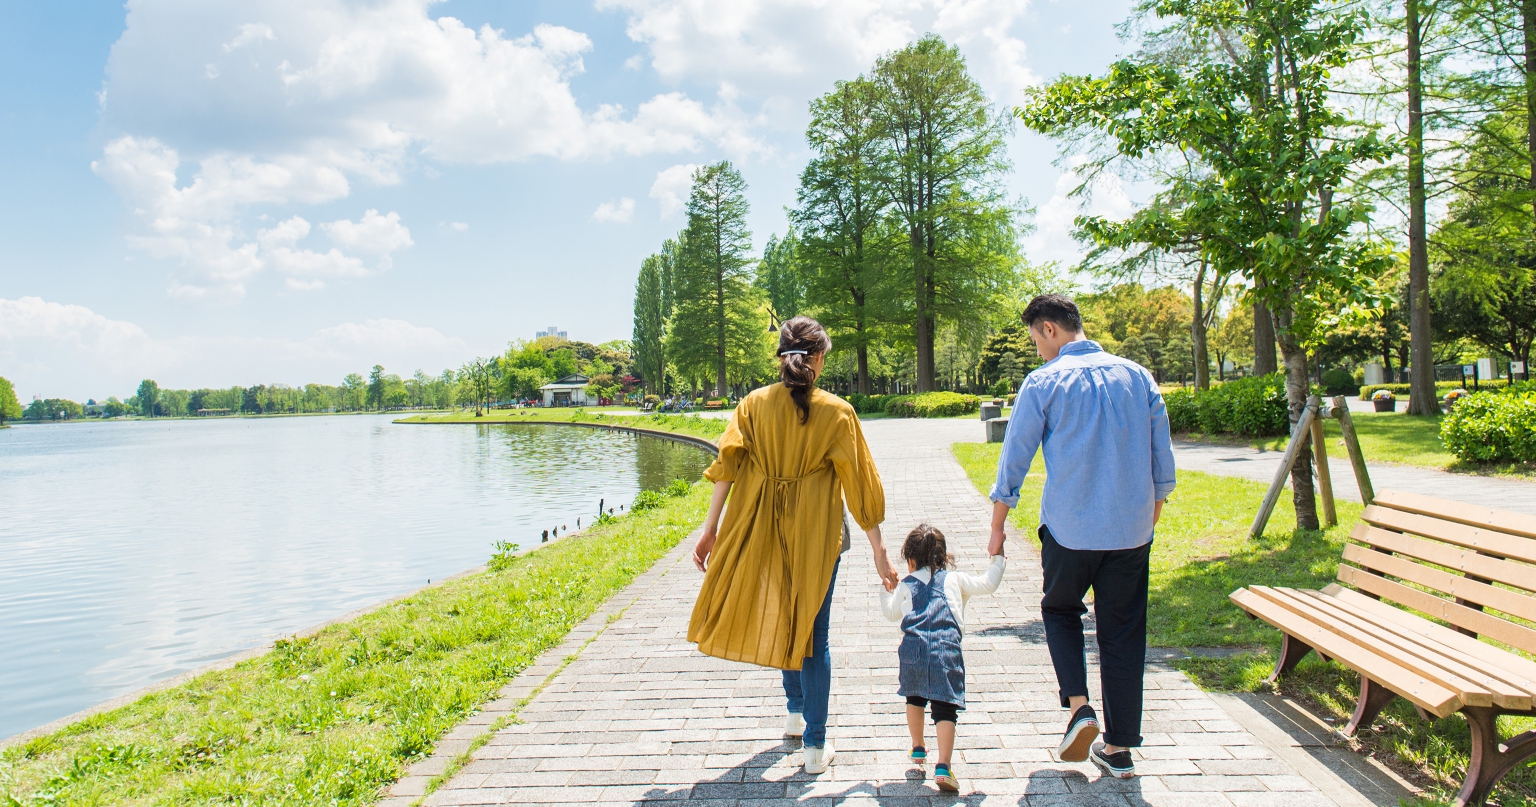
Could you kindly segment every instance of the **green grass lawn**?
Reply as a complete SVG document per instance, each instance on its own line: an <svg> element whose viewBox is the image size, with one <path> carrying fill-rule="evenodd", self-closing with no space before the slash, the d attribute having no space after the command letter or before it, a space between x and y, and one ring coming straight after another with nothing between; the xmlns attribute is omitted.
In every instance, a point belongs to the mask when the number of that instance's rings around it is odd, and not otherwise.
<svg viewBox="0 0 1536 807"><path fill-rule="evenodd" d="M1536 465L1516 463L1469 463L1461 461L1442 444L1440 437L1440 417L1411 416L1401 413L1350 413L1367 462L1386 462L1463 473L1514 476L1536 479ZM1347 457L1338 421L1330 419L1324 422L1331 457ZM1256 446L1268 450L1283 451L1289 442L1288 436L1251 442Z"/></svg>
<svg viewBox="0 0 1536 807"><path fill-rule="evenodd" d="M722 418L708 418L693 414L686 415L670 414L609 414L584 408L530 408L526 409L488 411L478 418L472 411L418 415L398 419L395 423L486 424L552 422L606 424L676 433L713 440L723 434L728 421Z"/></svg>
<svg viewBox="0 0 1536 807"><path fill-rule="evenodd" d="M1204 689L1281 693L1342 726L1353 712L1359 678L1348 668L1310 656L1275 689L1265 683L1278 651L1280 633L1259 620L1251 620L1226 598L1231 591L1250 584L1319 588L1333 582L1345 538L1361 516L1361 505L1338 501L1341 525L1321 532L1295 531L1289 496L1283 497L1262 539L1251 542L1246 534L1266 488L1262 483L1181 470L1178 489L1172 494L1157 528L1150 569L1148 637L1151 646L1186 647L1204 646L1244 648L1244 652L1225 658L1189 658L1175 663ZM1407 701L1396 700L1370 729L1362 730L1350 744L1358 751L1373 755L1428 790L1432 802L1447 803L1460 786L1471 748L1465 720L1457 715L1425 723ZM963 443L954 445L955 454L979 490L989 491L993 482L1000 445ZM1044 474L1042 460L1036 459L1011 522L1034 535ZM1522 767L1502 782L1494 798L1505 805L1536 805L1536 767ZM1536 719L1505 717L1499 723L1506 736L1536 728ZM1397 425L1389 422L1374 433L1388 436Z"/></svg>
<svg viewBox="0 0 1536 807"><path fill-rule="evenodd" d="M430 753L439 738L497 693L499 689L701 523L710 491L697 484L687 494L653 510L630 514L510 561L504 568L455 579L307 638L281 641L273 651L224 671L213 672L0 753L0 805L190 805L194 804L363 805L374 803L408 764Z"/></svg>

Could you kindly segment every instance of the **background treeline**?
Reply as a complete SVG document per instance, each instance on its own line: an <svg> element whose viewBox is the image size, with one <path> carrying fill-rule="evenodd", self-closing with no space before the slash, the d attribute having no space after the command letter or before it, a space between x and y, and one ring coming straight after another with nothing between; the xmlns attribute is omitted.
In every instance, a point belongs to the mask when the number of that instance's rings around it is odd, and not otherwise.
<svg viewBox="0 0 1536 807"><path fill-rule="evenodd" d="M314 383L296 387L280 384L194 390L161 388L155 380L144 379L133 394L123 399L113 396L100 403L92 399L83 404L62 398L39 398L22 408L9 381L0 377L0 425L7 419L50 420L72 419L86 416L117 417L127 415L155 417L324 413L450 408L460 406L481 408L536 398L543 384L578 373L590 376L589 392L611 400L639 382L629 375L629 344L619 340L599 345L544 336L538 340L512 342L503 356L477 359L432 377L420 370L405 379L376 364L367 375L352 373L336 386Z"/></svg>

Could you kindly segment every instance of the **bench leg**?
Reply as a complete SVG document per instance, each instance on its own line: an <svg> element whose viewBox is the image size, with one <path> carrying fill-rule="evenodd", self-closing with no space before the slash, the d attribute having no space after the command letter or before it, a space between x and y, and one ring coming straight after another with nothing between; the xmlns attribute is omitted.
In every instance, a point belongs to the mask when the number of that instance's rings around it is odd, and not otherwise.
<svg viewBox="0 0 1536 807"><path fill-rule="evenodd" d="M1397 697L1396 693L1361 674L1359 695L1354 713L1350 721L1340 732L1345 736L1353 736L1359 729L1369 727L1384 707Z"/></svg>
<svg viewBox="0 0 1536 807"><path fill-rule="evenodd" d="M1274 669L1266 681L1274 684L1280 677L1294 669L1306 654L1312 650L1311 646L1304 643L1289 634L1284 634L1279 658Z"/></svg>
<svg viewBox="0 0 1536 807"><path fill-rule="evenodd" d="M1485 803L1495 784L1512 770L1536 754L1536 732L1527 732L1500 743L1496 723L1498 712L1492 707L1464 707L1462 711L1471 729L1471 753L1466 780L1452 807L1480 807Z"/></svg>

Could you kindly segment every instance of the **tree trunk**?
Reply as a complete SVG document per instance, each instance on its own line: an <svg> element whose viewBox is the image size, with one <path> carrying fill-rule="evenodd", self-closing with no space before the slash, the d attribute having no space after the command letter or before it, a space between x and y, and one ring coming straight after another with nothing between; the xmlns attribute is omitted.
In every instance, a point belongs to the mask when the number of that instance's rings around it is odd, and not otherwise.
<svg viewBox="0 0 1536 807"><path fill-rule="evenodd" d="M1426 232L1426 206L1424 178L1421 39L1419 0L1405 0L1407 39L1408 151L1409 214L1410 389L1408 414L1437 415L1440 411L1436 397L1431 338L1431 317L1428 287L1428 266Z"/></svg>
<svg viewBox="0 0 1536 807"><path fill-rule="evenodd" d="M1307 351L1286 332L1287 320L1278 330L1280 347L1285 367L1285 379L1290 423L1293 431L1304 409L1310 393ZM1303 444L1291 469L1294 508L1298 528L1312 530L1320 529L1316 506L1312 467L1313 457L1310 432L1300 436Z"/></svg>
<svg viewBox="0 0 1536 807"><path fill-rule="evenodd" d="M724 285L724 272L718 267L716 271L717 299L717 367L716 396L725 397L727 393L726 351L726 319Z"/></svg>
<svg viewBox="0 0 1536 807"><path fill-rule="evenodd" d="M1191 325L1191 337L1193 344L1195 379L1195 387L1199 390L1209 389L1209 366L1206 323L1205 318L1203 288L1206 266L1203 260L1202 261L1193 286L1193 317Z"/></svg>
<svg viewBox="0 0 1536 807"><path fill-rule="evenodd" d="M1278 371L1276 355L1276 338L1273 318L1269 310L1263 303L1257 301L1253 302L1254 314L1254 352L1253 375L1266 375Z"/></svg>
<svg viewBox="0 0 1536 807"><path fill-rule="evenodd" d="M915 299L915 313L916 317L914 333L916 348L916 384L918 392L933 391L934 343L934 331L928 292L929 288L927 258L919 233L914 229L912 236L912 244L914 255Z"/></svg>

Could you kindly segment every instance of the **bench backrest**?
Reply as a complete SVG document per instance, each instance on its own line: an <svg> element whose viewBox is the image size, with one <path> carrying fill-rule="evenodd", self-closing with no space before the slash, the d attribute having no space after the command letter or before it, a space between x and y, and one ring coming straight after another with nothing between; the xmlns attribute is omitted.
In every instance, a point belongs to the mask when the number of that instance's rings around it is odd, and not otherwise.
<svg viewBox="0 0 1536 807"><path fill-rule="evenodd" d="M1482 635L1529 652L1536 652L1536 630L1492 612L1499 612L1525 622L1536 621L1536 517L1398 491L1382 491L1365 510L1362 523L1350 534L1354 543L1346 544L1338 579L1366 594L1439 618L1466 633Z"/></svg>

